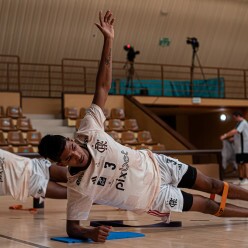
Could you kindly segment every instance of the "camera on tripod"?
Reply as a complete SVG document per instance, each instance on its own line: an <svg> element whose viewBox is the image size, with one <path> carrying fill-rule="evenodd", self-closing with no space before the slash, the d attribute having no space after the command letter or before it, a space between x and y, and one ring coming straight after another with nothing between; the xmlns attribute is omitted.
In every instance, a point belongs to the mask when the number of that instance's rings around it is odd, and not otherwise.
<svg viewBox="0 0 248 248"><path fill-rule="evenodd" d="M192 46L194 49L199 47L199 43L197 39L198 38L192 37L190 38L189 36L186 41L186 43L192 45Z"/></svg>
<svg viewBox="0 0 248 248"><path fill-rule="evenodd" d="M129 44L128 44L124 46L124 50L127 51L127 60L131 62L134 62L134 60L136 56L136 55L140 53L139 51L135 51L134 48L135 47L133 47Z"/></svg>

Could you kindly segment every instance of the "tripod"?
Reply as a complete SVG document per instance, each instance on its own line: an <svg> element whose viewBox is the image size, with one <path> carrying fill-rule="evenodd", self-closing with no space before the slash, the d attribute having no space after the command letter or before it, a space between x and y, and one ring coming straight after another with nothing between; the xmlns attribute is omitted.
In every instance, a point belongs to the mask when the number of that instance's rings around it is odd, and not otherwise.
<svg viewBox="0 0 248 248"><path fill-rule="evenodd" d="M194 95L193 83L194 77L195 62L195 58L196 58L203 77L205 83L206 83L206 79L204 74L203 69L201 65L199 57L197 53L197 52L199 48L199 43L197 39L195 38L188 38L186 42L188 43L186 44L191 44L192 46L192 58L190 72L190 93L192 98Z"/></svg>
<svg viewBox="0 0 248 248"><path fill-rule="evenodd" d="M129 87L131 89L131 93L133 96L134 90L133 78L135 73L134 65L134 61L127 61L125 65L124 66L125 69L128 65L128 64L130 65L128 69L127 70L127 79L125 87L125 93L123 94L127 95Z"/></svg>

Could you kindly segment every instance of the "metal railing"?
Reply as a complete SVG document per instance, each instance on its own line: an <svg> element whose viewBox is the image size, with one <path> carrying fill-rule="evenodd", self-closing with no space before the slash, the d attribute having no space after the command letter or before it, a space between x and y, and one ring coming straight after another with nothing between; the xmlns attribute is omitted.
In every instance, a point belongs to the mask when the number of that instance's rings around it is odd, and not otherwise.
<svg viewBox="0 0 248 248"><path fill-rule="evenodd" d="M194 82L190 82L191 74L191 67L184 65L156 64L148 63L134 63L132 72L130 69L130 63L119 61L113 61L113 86L110 94L130 94L134 95L145 94L160 96L186 96L190 97L194 96L211 97L213 92L215 98L247 99L247 70L234 68L194 67L194 81L199 81L196 90L193 86ZM33 97L61 97L63 92L94 93L96 75L99 63L99 60L68 59L68 58L62 59L61 64L50 64L28 63L21 62L19 56L0 55L0 91L20 91L22 96ZM214 87L208 85L208 79L214 79L216 83Z"/></svg>

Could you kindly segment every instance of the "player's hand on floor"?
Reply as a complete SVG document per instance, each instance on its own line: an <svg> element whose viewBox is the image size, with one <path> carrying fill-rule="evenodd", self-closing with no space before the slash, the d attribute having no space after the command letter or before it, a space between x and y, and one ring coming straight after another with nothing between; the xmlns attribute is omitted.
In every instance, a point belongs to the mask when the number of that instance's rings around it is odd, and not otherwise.
<svg viewBox="0 0 248 248"><path fill-rule="evenodd" d="M108 226L98 226L100 227L96 227L91 230L91 234L90 237L93 241L98 242L105 242L108 236L110 231L111 231L112 227Z"/></svg>

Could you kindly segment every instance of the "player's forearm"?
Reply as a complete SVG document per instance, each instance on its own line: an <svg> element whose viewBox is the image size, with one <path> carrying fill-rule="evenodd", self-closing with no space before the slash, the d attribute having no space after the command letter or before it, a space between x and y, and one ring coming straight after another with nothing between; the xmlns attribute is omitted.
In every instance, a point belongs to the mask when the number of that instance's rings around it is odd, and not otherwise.
<svg viewBox="0 0 248 248"><path fill-rule="evenodd" d="M235 129L232 130L222 135L220 139L222 140L231 138L233 136L237 133L239 132Z"/></svg>
<svg viewBox="0 0 248 248"><path fill-rule="evenodd" d="M91 234L92 230L88 228L85 228L81 226L78 224L68 224L67 222L67 232L68 236L72 238L85 239L91 238Z"/></svg>
<svg viewBox="0 0 248 248"><path fill-rule="evenodd" d="M97 88L102 87L106 89L108 91L110 90L112 81L112 52L113 38L107 37L108 38L104 38L104 41L102 53L99 67L96 80L96 86Z"/></svg>
<svg viewBox="0 0 248 248"><path fill-rule="evenodd" d="M73 221L67 220L67 233L69 237L81 239L88 239L88 238L96 242L105 242L108 236L110 231L111 231L111 227L109 226L103 226L88 228L81 227L79 224L79 221Z"/></svg>

